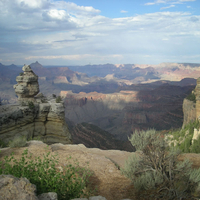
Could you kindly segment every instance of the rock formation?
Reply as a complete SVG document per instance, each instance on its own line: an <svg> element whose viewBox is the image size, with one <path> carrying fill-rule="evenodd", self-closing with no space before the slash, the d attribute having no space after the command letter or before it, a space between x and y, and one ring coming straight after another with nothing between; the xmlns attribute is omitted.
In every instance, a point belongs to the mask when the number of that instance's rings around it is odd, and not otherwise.
<svg viewBox="0 0 200 200"><path fill-rule="evenodd" d="M53 192L45 193L42 194L37 197L36 194L36 187L35 185L30 183L28 179L24 178L17 178L11 175L0 175L0 199L5 200L48 200L57 200L57 194Z"/></svg>
<svg viewBox="0 0 200 200"><path fill-rule="evenodd" d="M127 137L135 130L153 128L160 130L174 128L178 128L183 124L182 102L186 95L190 93L194 86L186 87L176 86L163 83L147 85L134 85L131 87L124 87L124 89L114 93L101 93L93 92L87 93L81 92L77 94L70 91L61 91L61 96L65 97L65 116L76 124L83 123L81 122L91 123L114 135L114 137L120 140L127 140Z"/></svg>
<svg viewBox="0 0 200 200"><path fill-rule="evenodd" d="M12 200L14 199L19 200L28 200L32 199L33 200L38 200L38 199L35 192L36 192L36 186L32 184L30 184L29 180L25 178L15 178L14 176L10 175L0 175L0 197L1 199Z"/></svg>
<svg viewBox="0 0 200 200"><path fill-rule="evenodd" d="M0 106L0 139L7 143L15 137L24 136L28 139L38 137L43 141L49 144L58 142L66 144L71 142L71 136L69 132L67 124L65 122L64 111L64 107L62 103L56 103L54 99L45 103L38 103L32 104L28 106L10 105Z"/></svg>
<svg viewBox="0 0 200 200"><path fill-rule="evenodd" d="M198 119L200 120L200 78L198 78L196 82L196 86L195 88L192 92L190 96L194 96L191 98L185 98L183 102L183 112L184 116L183 127L190 122L194 122L197 118Z"/></svg>
<svg viewBox="0 0 200 200"><path fill-rule="evenodd" d="M38 76L34 73L29 65L24 65L22 69L24 72L25 73L20 73L20 75L16 77L16 80L18 84L14 85L14 88L16 93L18 97L18 100L22 103L26 103L29 101L34 102L34 96L38 94L39 92Z"/></svg>
<svg viewBox="0 0 200 200"><path fill-rule="evenodd" d="M60 103L56 103L56 99L52 97L48 99L41 94L41 93L35 97L34 97L39 91L39 86L37 81L37 77L28 65L24 65L23 70L24 74L17 77L18 84L14 86L17 95L19 99L19 104L9 105L5 105L0 107L0 139L7 143L15 137L24 136L28 139L39 137L43 141L49 144L58 142L66 144L71 143L71 136L69 132L68 127L65 121L64 107L62 100Z"/></svg>

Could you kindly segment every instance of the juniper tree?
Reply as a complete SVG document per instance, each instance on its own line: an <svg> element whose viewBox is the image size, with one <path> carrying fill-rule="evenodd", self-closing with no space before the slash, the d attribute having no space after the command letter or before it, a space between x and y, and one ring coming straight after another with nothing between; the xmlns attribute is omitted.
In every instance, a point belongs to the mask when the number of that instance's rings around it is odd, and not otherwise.
<svg viewBox="0 0 200 200"><path fill-rule="evenodd" d="M135 131L133 135L129 139L132 144L139 152L130 157L126 162L125 166L122 170L125 175L133 181L134 187L138 194L142 194L141 191L149 191L153 192L153 199L157 198L176 199L191 198L194 192L199 188L200 184L200 169L192 169L192 164L189 160L185 160L181 162L176 159L180 153L178 150L173 149L169 149L164 137L153 129L145 131Z"/></svg>

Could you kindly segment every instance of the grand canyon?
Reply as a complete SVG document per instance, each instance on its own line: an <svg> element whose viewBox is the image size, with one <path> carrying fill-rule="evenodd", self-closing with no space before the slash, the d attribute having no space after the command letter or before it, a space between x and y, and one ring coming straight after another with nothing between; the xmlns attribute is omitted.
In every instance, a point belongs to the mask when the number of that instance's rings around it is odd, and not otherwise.
<svg viewBox="0 0 200 200"><path fill-rule="evenodd" d="M180 63L163 63L156 65L123 64L117 65L112 64L98 65L73 66L43 66L37 61L29 65L38 77L40 88L40 92L47 96L55 95L60 96L64 99L65 111L65 119L71 131L74 143L80 142L80 140L85 141L86 147L116 148L120 146L119 144L106 145L105 141L120 141L123 143L119 149L123 149L131 133L135 130L154 128L157 130L167 130L181 127L183 123L183 113L182 108L183 100L196 87L196 80L200 75L200 64ZM13 104L17 102L17 98L12 85L16 83L16 77L21 71L21 67L13 65L7 66L0 64L0 90L1 104ZM100 137L104 138L104 145L98 143L95 139L97 137L100 142Z"/></svg>

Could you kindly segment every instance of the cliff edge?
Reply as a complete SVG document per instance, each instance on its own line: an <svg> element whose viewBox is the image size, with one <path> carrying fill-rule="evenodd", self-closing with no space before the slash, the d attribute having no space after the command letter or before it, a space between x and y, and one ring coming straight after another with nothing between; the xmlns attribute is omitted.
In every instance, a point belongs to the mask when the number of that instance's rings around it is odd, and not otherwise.
<svg viewBox="0 0 200 200"><path fill-rule="evenodd" d="M188 122L193 122L198 119L200 119L200 78L197 79L197 80L195 89L193 90L191 94L186 97L183 102L183 112L184 116L183 125L182 127L184 128L186 124L190 123Z"/></svg>
<svg viewBox="0 0 200 200"><path fill-rule="evenodd" d="M61 100L58 104L54 97L48 99L41 94L42 93L38 94L39 90L38 77L34 73L29 65L24 65L22 69L25 73L20 73L20 76L17 76L16 81L19 83L14 86L16 93L18 97L18 103L11 105L5 105L0 107L0 139L6 143L7 143L15 137L24 136L28 139L33 139L38 137L44 142L48 144L56 143L60 143L67 144L71 143L71 136L69 132L68 127L65 121L64 106Z"/></svg>

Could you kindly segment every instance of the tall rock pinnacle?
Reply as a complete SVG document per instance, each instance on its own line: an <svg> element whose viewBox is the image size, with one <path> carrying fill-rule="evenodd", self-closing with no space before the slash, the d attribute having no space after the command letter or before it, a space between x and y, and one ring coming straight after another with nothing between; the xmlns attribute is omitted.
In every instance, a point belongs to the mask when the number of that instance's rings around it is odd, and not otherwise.
<svg viewBox="0 0 200 200"><path fill-rule="evenodd" d="M17 84L13 86L20 102L26 102L30 101L34 102L34 96L38 94L39 92L38 76L33 72L30 66L31 65L24 65L22 69L25 72L21 73L20 74L20 75L16 77Z"/></svg>

